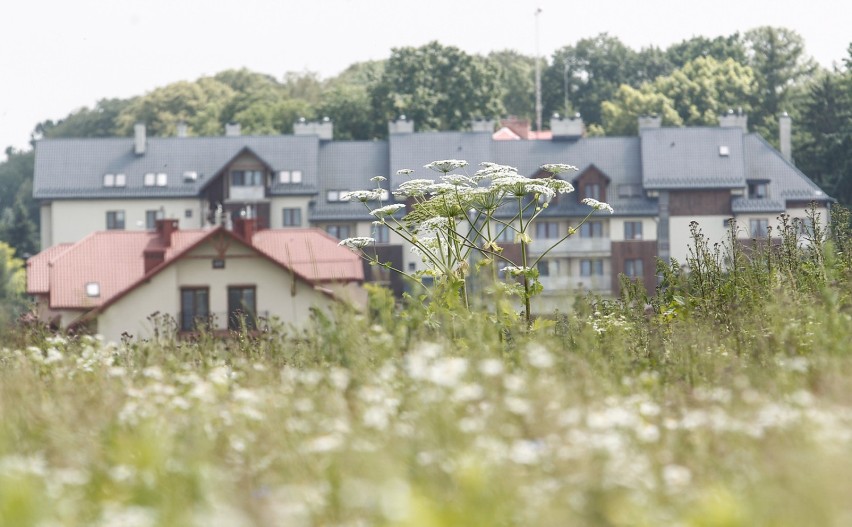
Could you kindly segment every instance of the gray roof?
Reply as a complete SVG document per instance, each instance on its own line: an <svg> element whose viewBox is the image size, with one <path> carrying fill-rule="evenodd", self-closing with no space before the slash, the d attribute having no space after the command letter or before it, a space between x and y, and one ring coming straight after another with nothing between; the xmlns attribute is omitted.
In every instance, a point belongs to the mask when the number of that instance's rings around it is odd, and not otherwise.
<svg viewBox="0 0 852 527"><path fill-rule="evenodd" d="M389 178L387 165L388 161L388 144L383 141L348 141L344 142L325 142L320 145L318 170L322 176L319 186L319 192L310 215L310 220L365 220L371 218L364 203L358 201L344 202L327 202L326 195L328 190L367 190L377 188L377 183L369 180L376 175ZM383 188L388 189L388 180L382 183ZM368 204L373 208L379 206L377 202Z"/></svg>
<svg viewBox="0 0 852 527"><path fill-rule="evenodd" d="M737 188L744 186L746 177L744 158L743 131L739 128L732 127L722 128L691 128L672 128L640 129L643 184L646 190L655 190ZM721 155L719 150L723 147L727 148L728 155Z"/></svg>
<svg viewBox="0 0 852 527"><path fill-rule="evenodd" d="M390 178L391 188L396 188L408 178L399 176L395 173L401 169L411 169L416 172L411 177L436 178L439 174L423 167L427 164L437 160L454 159L465 160L470 164L469 173L475 172L480 162L495 162L494 147L496 142L492 140L490 133L474 132L424 132L413 134L391 134L388 141L389 145Z"/></svg>
<svg viewBox="0 0 852 527"><path fill-rule="evenodd" d="M318 176L317 166L319 142L316 136L222 136L224 137L147 138L145 154L134 155L134 140L130 138L86 139L51 139L37 141L34 185L34 198L39 199L88 198L153 198L196 197L204 186L230 161L247 148L274 170L301 170L303 174L303 185L272 185L271 194L295 194L316 191ZM168 173L168 184L163 187L143 185L144 173ZM107 173L122 173L126 175L126 187L103 187L103 176ZM185 182L183 173L191 170L198 174L198 180Z"/></svg>
<svg viewBox="0 0 852 527"><path fill-rule="evenodd" d="M819 201L832 200L812 181L792 164L784 159L782 155L757 134L748 134L745 139L747 178L752 179L769 181L768 190L770 199L782 201L790 200Z"/></svg>

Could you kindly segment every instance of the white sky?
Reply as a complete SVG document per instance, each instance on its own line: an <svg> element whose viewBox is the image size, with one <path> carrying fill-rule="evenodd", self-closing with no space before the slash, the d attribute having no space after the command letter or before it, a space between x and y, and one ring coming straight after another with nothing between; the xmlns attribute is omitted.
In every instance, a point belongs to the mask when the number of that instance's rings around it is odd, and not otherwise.
<svg viewBox="0 0 852 527"><path fill-rule="evenodd" d="M0 160L6 147L27 148L30 133L39 121L62 118L79 107L91 106L101 98L127 98L179 80L191 80L227 69L244 67L281 78L285 72L311 70L329 78L356 61L387 58L392 47L421 45L434 39L474 54L509 48L531 55L535 53L535 9L540 6L539 50L544 56L581 38L607 31L635 49L652 44L663 47L695 35L714 37L765 25L788 27L804 36L808 52L826 67L842 59L852 38L852 0L446 0L9 0L0 11Z"/></svg>

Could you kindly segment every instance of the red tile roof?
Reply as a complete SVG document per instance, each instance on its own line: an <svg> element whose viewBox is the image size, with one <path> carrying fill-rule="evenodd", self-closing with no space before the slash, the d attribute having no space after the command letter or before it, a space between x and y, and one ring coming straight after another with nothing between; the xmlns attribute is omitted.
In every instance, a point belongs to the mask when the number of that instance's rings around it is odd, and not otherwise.
<svg viewBox="0 0 852 527"><path fill-rule="evenodd" d="M166 247L159 234L148 231L113 231L95 232L76 243L53 246L28 260L28 294L49 294L49 306L55 309L86 309L105 307L133 289L193 249L216 232L223 232L240 243L246 243L230 231L218 229L176 231L172 233L170 246ZM318 229L279 229L260 231L254 235L253 242L258 253L286 269L293 269L296 275L309 283L339 281L344 282L364 280L363 267L359 257L347 249L338 246L336 240ZM164 261L145 273L145 249L164 249ZM87 296L87 283L98 283L99 296Z"/></svg>

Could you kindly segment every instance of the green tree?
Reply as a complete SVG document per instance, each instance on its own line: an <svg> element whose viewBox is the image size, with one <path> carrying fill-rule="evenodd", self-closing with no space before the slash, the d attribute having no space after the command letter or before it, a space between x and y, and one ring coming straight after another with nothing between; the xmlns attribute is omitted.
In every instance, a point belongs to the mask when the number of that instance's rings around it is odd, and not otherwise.
<svg viewBox="0 0 852 527"><path fill-rule="evenodd" d="M420 47L406 47L393 49L380 80L371 90L371 102L379 122L395 119L402 113L414 120L419 130L462 130L476 117L495 118L503 114L502 97L498 67L483 57L469 55L457 48L432 42Z"/></svg>
<svg viewBox="0 0 852 527"><path fill-rule="evenodd" d="M711 57L700 57L688 63L668 76L657 78L654 84L655 90L672 101L675 109L685 125L693 126L718 124L718 116L732 108L740 108L749 112L748 101L752 100L757 88L754 74L750 68L730 59L719 61Z"/></svg>
<svg viewBox="0 0 852 527"><path fill-rule="evenodd" d="M101 99L92 109L82 108L55 122L48 120L36 125L32 139L66 137L112 137L117 135L117 118L132 101L128 99Z"/></svg>
<svg viewBox="0 0 852 527"><path fill-rule="evenodd" d="M24 256L32 255L38 252L37 229L35 224L31 219L26 206L20 196L15 202L11 209L5 209L2 225L0 225L0 232L2 232L2 239L16 250L17 253Z"/></svg>
<svg viewBox="0 0 852 527"><path fill-rule="evenodd" d="M535 116L535 59L512 50L504 50L490 53L487 57L500 68L500 82L503 88L503 94L502 102L507 114L532 120Z"/></svg>
<svg viewBox="0 0 852 527"><path fill-rule="evenodd" d="M743 38L746 51L746 58L745 62L754 72L758 88L750 100L752 111L749 116L752 127L766 137L777 137L777 117L781 112L790 110L792 89L810 78L816 69L816 63L805 54L805 46L803 38L793 30L764 26L747 31Z"/></svg>
<svg viewBox="0 0 852 527"><path fill-rule="evenodd" d="M795 160L800 169L811 177L831 195L847 206L852 204L852 125L852 67L847 66L845 71L822 72L811 84L807 93L807 98L799 118L795 136ZM852 59L852 45L849 52Z"/></svg>
<svg viewBox="0 0 852 527"><path fill-rule="evenodd" d="M26 287L26 274L24 261L15 256L15 250L4 242L0 241L0 327L9 327L17 316L25 309L27 303L25 295Z"/></svg>
<svg viewBox="0 0 852 527"><path fill-rule="evenodd" d="M382 125L374 120L374 115L370 102L370 95L367 88L362 85L341 83L333 86L324 92L322 100L317 109L317 116L330 117L334 123L334 138L338 140L367 140L382 135Z"/></svg>
<svg viewBox="0 0 852 527"><path fill-rule="evenodd" d="M601 102L611 99L621 84L636 85L636 73L637 53L616 38L604 33L594 37L579 40L575 45L564 47L554 52L550 66L545 69L542 79L542 95L544 115L574 111L580 112L586 124L601 124ZM566 98L569 104L566 108Z"/></svg>
<svg viewBox="0 0 852 527"><path fill-rule="evenodd" d="M638 117L645 115L656 115L662 117L662 124L668 126L681 126L684 122L674 107L674 102L665 95L656 91L651 84L646 83L639 89L626 85L621 85L612 100L602 102L602 112L603 126L607 135L636 135L638 131Z"/></svg>
<svg viewBox="0 0 852 527"><path fill-rule="evenodd" d="M702 36L696 36L672 45L666 49L666 55L675 68L680 68L697 58L706 57L711 57L721 62L730 59L740 63L746 63L746 47L739 33L734 33L733 35L710 38Z"/></svg>

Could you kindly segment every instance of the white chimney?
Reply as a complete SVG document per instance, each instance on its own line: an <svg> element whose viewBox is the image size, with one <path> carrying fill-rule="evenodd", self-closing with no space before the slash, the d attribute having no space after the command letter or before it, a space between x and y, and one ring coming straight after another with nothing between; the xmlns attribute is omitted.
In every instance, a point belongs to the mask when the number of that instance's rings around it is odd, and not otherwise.
<svg viewBox="0 0 852 527"><path fill-rule="evenodd" d="M792 120L790 116L784 111L779 118L779 140L781 153L785 160L792 163L792 146L791 142Z"/></svg>
<svg viewBox="0 0 852 527"><path fill-rule="evenodd" d="M555 113L550 122L552 136L554 140L565 140L578 139L585 134L585 126L581 116L578 112L574 117L564 118Z"/></svg>
<svg viewBox="0 0 852 527"><path fill-rule="evenodd" d="M389 134L397 134L414 133L414 121L407 119L405 115L400 115L397 120L388 122Z"/></svg>
<svg viewBox="0 0 852 527"><path fill-rule="evenodd" d="M179 121L176 126L177 136L182 138L187 137L187 132L188 128L186 123L182 121Z"/></svg>
<svg viewBox="0 0 852 527"><path fill-rule="evenodd" d="M330 118L324 117L321 122L309 122L302 118L293 125L293 133L298 136L309 135L316 135L321 140L333 140L333 123Z"/></svg>
<svg viewBox="0 0 852 527"><path fill-rule="evenodd" d="M727 113L719 116L720 127L738 127L742 129L744 133L748 133L747 120L747 115L740 110L735 113L733 109L729 109Z"/></svg>
<svg viewBox="0 0 852 527"><path fill-rule="evenodd" d="M662 121L662 117L657 115L640 115L638 118L638 130L647 129L656 129L661 128Z"/></svg>
<svg viewBox="0 0 852 527"><path fill-rule="evenodd" d="M134 140L134 151L136 155L144 155L146 148L146 125L143 123L138 123L134 125L135 142Z"/></svg>
<svg viewBox="0 0 852 527"><path fill-rule="evenodd" d="M481 119L475 119L471 121L471 130L474 132L485 132L490 134L494 132L495 124L495 120Z"/></svg>
<svg viewBox="0 0 852 527"><path fill-rule="evenodd" d="M238 123L229 123L225 125L225 135L230 137L235 136L241 136L241 125Z"/></svg>

